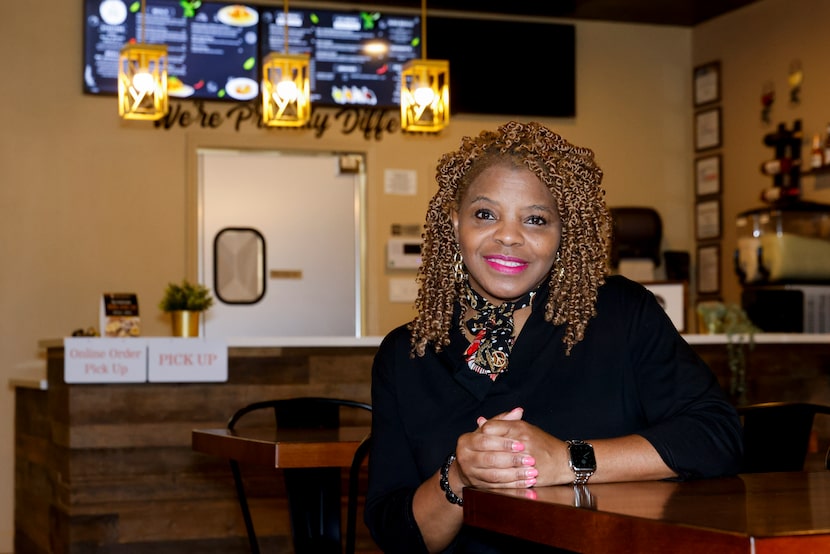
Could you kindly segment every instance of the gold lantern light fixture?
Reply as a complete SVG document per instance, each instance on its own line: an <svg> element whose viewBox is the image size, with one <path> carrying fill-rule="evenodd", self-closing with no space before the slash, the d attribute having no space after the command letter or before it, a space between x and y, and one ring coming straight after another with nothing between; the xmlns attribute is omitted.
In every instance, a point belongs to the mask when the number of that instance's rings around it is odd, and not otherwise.
<svg viewBox="0 0 830 554"><path fill-rule="evenodd" d="M447 126L450 120L449 101L449 60L428 60L426 54L426 0L422 0L421 19L421 59L411 60L404 65L401 74L401 126L404 131L417 132L438 132Z"/></svg>
<svg viewBox="0 0 830 554"><path fill-rule="evenodd" d="M141 1L141 30L140 41L126 44L120 52L118 70L118 96L119 114L123 119L140 120L159 120L168 112L167 73L168 59L167 45L144 44L146 21L146 0Z"/></svg>
<svg viewBox="0 0 830 554"><path fill-rule="evenodd" d="M284 53L273 52L267 55L263 62L262 95L262 118L265 125L273 127L300 127L307 124L311 116L310 73L310 56L306 54L289 54L289 21L288 0L284 4Z"/></svg>

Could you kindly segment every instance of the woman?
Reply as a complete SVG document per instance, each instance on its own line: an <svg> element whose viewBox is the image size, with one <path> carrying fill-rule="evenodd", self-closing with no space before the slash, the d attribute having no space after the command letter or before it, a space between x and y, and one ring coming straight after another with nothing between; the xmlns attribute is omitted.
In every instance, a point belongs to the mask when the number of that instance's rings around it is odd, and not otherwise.
<svg viewBox="0 0 830 554"><path fill-rule="evenodd" d="M576 147L540 124L510 122L494 131L463 139L460 149L442 156L437 172L438 189L427 211L415 320L391 332L382 343L374 361L372 388L373 416L366 522L380 548L390 552L515 552L517 544L462 525L463 486L525 489L532 496L530 487L619 481L704 478L737 473L742 453L740 421L710 370L684 341L652 294L640 285L619 276L607 276L610 222L601 187L602 173L589 149Z"/></svg>

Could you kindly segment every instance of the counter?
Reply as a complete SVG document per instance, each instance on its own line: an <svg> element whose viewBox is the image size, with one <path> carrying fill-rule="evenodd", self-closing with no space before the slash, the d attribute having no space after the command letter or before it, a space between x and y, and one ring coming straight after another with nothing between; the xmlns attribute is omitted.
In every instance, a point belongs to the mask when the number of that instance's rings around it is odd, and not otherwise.
<svg viewBox="0 0 830 554"><path fill-rule="evenodd" d="M252 337L232 338L227 341L229 349L331 348L378 348L383 338L379 336L369 336L367 337ZM754 341L756 345L824 345L830 347L830 334L766 333L755 334ZM731 341L747 343L750 337L744 335L736 335L731 337L724 334L684 334L682 338L698 350L705 351L711 346L724 345ZM9 382L11 387L40 388L45 389L47 385L45 363L39 369L30 367L11 378ZM38 342L40 349L62 348L64 339L45 339Z"/></svg>
<svg viewBox="0 0 830 554"><path fill-rule="evenodd" d="M66 384L63 380L63 346L61 340L42 341L47 363L42 376L34 368L10 382L15 386L15 553L20 554L107 552L111 554L154 554L179 551L241 553L249 550L229 468L224 461L191 451L191 429L223 427L234 410L256 400L297 396L339 396L370 402L370 368L380 337L358 338L294 338L229 340L227 383ZM830 403L830 335L758 334L755 349L748 353L748 401L795 400ZM256 496L250 500L264 551L290 551L288 516L282 481L273 469L248 471ZM729 383L726 335L686 335L686 339L709 364L725 386ZM817 448L826 449L830 441L828 426L817 419ZM358 550L372 551L373 547L364 526L359 525Z"/></svg>
<svg viewBox="0 0 830 554"><path fill-rule="evenodd" d="M370 368L378 342L370 340L333 341L322 347L318 341L292 341L293 347L285 341L272 341L270 346L231 346L228 353L228 382L217 383L66 384L63 379L63 341L46 341L45 387L30 372L15 381L15 553L22 554L107 552L111 554L157 554L161 552L220 552L227 554L250 552L228 462L191 450L191 431L195 428L224 427L229 416L239 407L257 400L298 396L336 396L370 402ZM254 492L249 499L264 552L288 552L291 544L283 481L273 468L247 468L245 474ZM357 546L372 544L362 525ZM370 424L368 413L358 424Z"/></svg>

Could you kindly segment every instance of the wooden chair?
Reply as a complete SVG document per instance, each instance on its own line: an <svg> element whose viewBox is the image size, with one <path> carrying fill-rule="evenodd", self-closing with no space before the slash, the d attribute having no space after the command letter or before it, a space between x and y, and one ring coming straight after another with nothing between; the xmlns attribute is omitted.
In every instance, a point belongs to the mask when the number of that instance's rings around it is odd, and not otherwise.
<svg viewBox="0 0 830 554"><path fill-rule="evenodd" d="M324 468L287 468L283 470L290 511L292 535L295 553L341 553L341 468ZM273 410L273 423L280 428L309 428L328 429L340 427L340 408L353 408L370 411L372 405L352 400L317 397L299 397L256 402L239 409L228 421L227 428L233 431L243 416L263 410ZM353 552L356 532L356 515L360 467L368 452L368 440L364 439L355 454L349 473L347 511L349 515L346 532L346 552ZM229 460L252 554L259 554L260 548L252 520L239 462L235 460Z"/></svg>
<svg viewBox="0 0 830 554"><path fill-rule="evenodd" d="M743 421L744 439L744 459L742 472L746 473L803 471L806 459L815 414L830 414L830 406L812 403L792 402L768 402L738 407L738 412Z"/></svg>

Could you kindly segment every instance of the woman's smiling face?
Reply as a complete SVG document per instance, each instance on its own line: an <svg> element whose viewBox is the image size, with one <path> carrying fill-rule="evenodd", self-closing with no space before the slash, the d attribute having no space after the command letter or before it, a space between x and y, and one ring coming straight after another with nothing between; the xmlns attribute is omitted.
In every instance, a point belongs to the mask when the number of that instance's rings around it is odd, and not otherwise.
<svg viewBox="0 0 830 554"><path fill-rule="evenodd" d="M478 175L465 192L456 211L452 212L452 220L462 256L469 273L469 286L495 305L519 298L548 278L560 243L562 226L554 199L550 192L534 173L527 169L515 167L508 164L491 166Z"/></svg>

